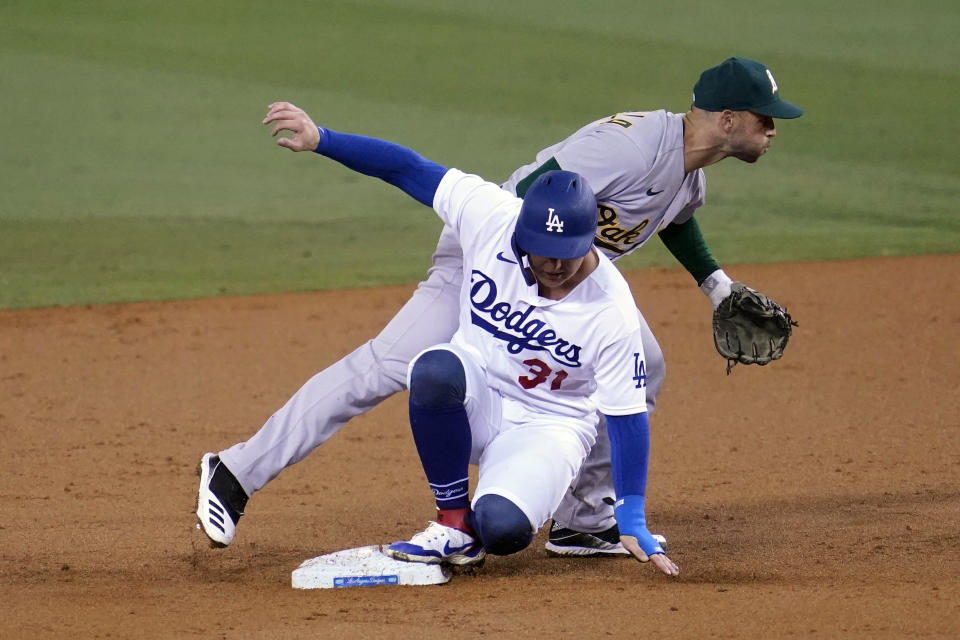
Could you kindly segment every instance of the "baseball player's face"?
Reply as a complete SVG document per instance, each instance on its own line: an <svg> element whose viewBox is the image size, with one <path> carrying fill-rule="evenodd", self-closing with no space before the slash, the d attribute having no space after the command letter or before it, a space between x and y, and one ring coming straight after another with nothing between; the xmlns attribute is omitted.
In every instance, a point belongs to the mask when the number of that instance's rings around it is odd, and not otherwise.
<svg viewBox="0 0 960 640"><path fill-rule="evenodd" d="M777 135L773 118L747 111L736 112L736 121L731 133L731 145L734 151L731 155L750 163L756 162L769 148L773 138Z"/></svg>
<svg viewBox="0 0 960 640"><path fill-rule="evenodd" d="M558 259L539 256L529 254L529 264L538 282L548 289L556 289L569 282L580 270L587 256L571 259Z"/></svg>

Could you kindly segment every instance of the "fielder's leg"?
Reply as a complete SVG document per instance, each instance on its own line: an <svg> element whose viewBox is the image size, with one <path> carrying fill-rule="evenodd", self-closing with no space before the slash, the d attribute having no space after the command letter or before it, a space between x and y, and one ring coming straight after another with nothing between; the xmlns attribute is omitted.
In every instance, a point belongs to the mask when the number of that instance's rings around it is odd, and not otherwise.
<svg viewBox="0 0 960 640"><path fill-rule="evenodd" d="M427 346L448 341L457 327L459 283L427 281L419 287L412 297L379 336L311 378L263 426L252 438L220 453L221 459L234 474L249 495L262 488L285 468L299 461L334 434L351 418L367 411L403 388L407 365L411 357Z"/></svg>
<svg viewBox="0 0 960 640"><path fill-rule="evenodd" d="M228 470L248 496L261 489L285 468L299 461L339 430L350 418L362 414L405 387L408 364L414 356L427 347L448 341L456 330L459 316L459 291L462 278L462 256L455 235L444 227L427 279L419 285L411 298L377 337L309 379L249 440L237 444L219 453L220 466ZM209 484L201 483L198 501L198 517L205 533L223 545L222 534L208 527L210 520L205 505L227 497L213 495ZM242 505L235 510L242 516Z"/></svg>

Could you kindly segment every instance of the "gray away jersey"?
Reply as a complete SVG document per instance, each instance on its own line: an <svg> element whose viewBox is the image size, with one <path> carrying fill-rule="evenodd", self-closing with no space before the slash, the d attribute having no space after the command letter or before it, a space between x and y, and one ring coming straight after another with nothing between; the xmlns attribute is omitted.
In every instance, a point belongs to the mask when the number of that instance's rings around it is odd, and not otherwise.
<svg viewBox="0 0 960 640"><path fill-rule="evenodd" d="M657 232L673 222L682 223L691 218L696 208L703 204L705 195L705 175L699 169L688 174L684 172L682 115L659 110L647 112L624 112L586 125L566 139L539 152L535 161L516 170L502 186L516 194L516 184L552 157L562 168L584 175L598 199L598 227L595 243L612 261L643 245Z"/></svg>

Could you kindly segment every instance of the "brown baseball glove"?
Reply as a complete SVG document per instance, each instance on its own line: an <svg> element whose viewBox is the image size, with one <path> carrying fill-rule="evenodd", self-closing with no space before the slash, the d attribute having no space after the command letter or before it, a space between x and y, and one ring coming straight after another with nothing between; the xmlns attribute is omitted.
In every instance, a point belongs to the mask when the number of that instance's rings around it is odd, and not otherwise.
<svg viewBox="0 0 960 640"><path fill-rule="evenodd" d="M781 306L763 294L735 280L731 286L731 294L724 298L714 312L713 319L714 340L717 351L728 361L727 375L736 363L765 365L782 356L792 333L792 327L798 325Z"/></svg>

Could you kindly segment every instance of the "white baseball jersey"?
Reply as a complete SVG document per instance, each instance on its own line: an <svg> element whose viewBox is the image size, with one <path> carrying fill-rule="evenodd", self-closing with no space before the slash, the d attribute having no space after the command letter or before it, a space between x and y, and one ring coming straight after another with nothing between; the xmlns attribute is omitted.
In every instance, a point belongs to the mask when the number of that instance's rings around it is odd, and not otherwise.
<svg viewBox="0 0 960 640"><path fill-rule="evenodd" d="M684 223L705 200L705 175L699 169L688 174L684 171L682 114L659 111L621 113L586 125L564 140L539 152L535 161L516 170L503 186L515 193L517 183L552 157L563 169L579 173L585 177L597 196L599 215L595 245L613 260L643 245L658 231L673 222Z"/></svg>
<svg viewBox="0 0 960 640"><path fill-rule="evenodd" d="M443 178L434 197L434 209L457 234L463 249L464 281L460 291L460 326L450 342L475 355L486 368L489 385L505 397L522 403L537 412L595 422L597 410L612 416L646 412L646 372L640 325L628 285L616 267L601 253L598 267L561 301L539 297L536 285L526 285L510 243L522 201L496 185L452 168ZM555 224L544 210L544 224Z"/></svg>

